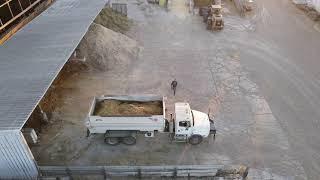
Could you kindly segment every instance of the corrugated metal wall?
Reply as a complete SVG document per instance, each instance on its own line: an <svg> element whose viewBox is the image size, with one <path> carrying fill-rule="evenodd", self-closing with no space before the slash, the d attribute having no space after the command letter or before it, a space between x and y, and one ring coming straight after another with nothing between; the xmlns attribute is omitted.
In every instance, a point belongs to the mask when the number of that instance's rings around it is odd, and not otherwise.
<svg viewBox="0 0 320 180"><path fill-rule="evenodd" d="M36 179L38 174L38 170L32 154L21 132L19 131L0 131L0 179Z"/></svg>

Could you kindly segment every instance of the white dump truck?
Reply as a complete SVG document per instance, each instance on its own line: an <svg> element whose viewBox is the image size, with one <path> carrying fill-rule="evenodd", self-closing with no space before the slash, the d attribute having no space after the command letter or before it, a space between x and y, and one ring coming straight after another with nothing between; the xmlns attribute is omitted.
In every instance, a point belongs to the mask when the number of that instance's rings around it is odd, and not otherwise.
<svg viewBox="0 0 320 180"><path fill-rule="evenodd" d="M193 145L201 143L203 139L207 137L212 133L215 138L216 131L213 120L209 119L209 115L205 113L191 109L188 103L183 102L179 103L175 103L175 110L174 114L170 114L170 118L166 120L166 113L165 98L160 96L151 95L135 96L121 96L107 95L109 96L95 97L93 100L87 119L86 124L88 135L93 134L104 134L106 143L110 145L116 145L122 142L123 144L132 145L136 143L137 133L143 133L147 137L153 137L158 133L168 133L168 134L172 141L183 142L187 142Z"/></svg>

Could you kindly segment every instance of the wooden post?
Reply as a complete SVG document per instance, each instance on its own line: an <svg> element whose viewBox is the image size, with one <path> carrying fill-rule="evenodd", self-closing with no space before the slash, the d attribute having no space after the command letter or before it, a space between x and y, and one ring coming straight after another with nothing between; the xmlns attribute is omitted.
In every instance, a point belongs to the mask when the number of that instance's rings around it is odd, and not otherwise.
<svg viewBox="0 0 320 180"><path fill-rule="evenodd" d="M36 106L38 107L42 118L41 119L42 122L47 123L49 122L49 120L46 113L43 111L40 105Z"/></svg>

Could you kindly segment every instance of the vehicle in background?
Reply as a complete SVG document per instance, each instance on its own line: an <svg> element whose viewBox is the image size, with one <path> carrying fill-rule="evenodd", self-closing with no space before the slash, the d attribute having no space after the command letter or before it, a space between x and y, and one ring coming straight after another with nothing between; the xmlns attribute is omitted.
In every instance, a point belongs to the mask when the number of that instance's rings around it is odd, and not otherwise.
<svg viewBox="0 0 320 180"><path fill-rule="evenodd" d="M208 15L207 20L207 29L210 30L222 30L224 27L224 23L223 16L221 12L222 10L222 6L220 5L211 5L207 14Z"/></svg>

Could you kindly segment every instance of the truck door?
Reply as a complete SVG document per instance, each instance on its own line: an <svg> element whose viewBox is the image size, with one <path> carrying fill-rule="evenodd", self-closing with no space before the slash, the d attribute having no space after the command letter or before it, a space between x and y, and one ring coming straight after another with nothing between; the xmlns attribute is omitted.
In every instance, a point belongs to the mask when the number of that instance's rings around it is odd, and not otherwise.
<svg viewBox="0 0 320 180"><path fill-rule="evenodd" d="M183 142L187 141L188 137L189 137L191 132L191 127L190 129L191 124L190 121L179 121L177 124L176 128L175 139L176 141L180 141Z"/></svg>
<svg viewBox="0 0 320 180"><path fill-rule="evenodd" d="M178 134L189 135L191 131L191 122L189 121L180 121L178 126L177 133Z"/></svg>
<svg viewBox="0 0 320 180"><path fill-rule="evenodd" d="M176 140L187 140L190 135L191 135L192 131L192 114L191 109L188 103L175 103L175 134Z"/></svg>

